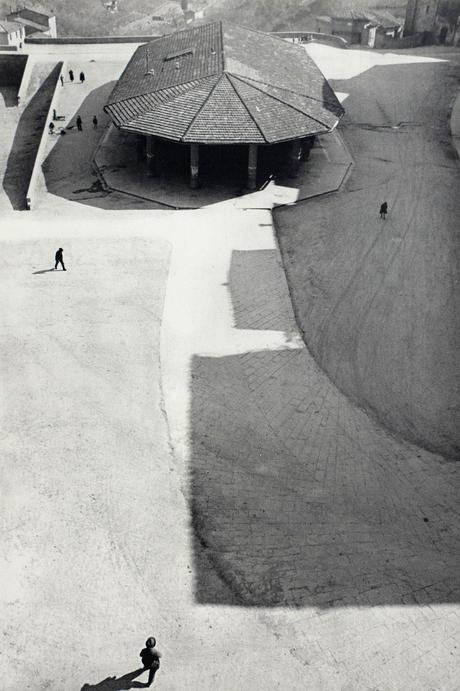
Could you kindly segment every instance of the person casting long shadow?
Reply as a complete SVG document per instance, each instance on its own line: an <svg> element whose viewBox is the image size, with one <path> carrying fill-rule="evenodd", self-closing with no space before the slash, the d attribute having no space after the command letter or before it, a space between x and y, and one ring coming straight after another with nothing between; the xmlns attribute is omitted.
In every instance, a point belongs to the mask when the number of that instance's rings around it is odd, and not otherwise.
<svg viewBox="0 0 460 691"><path fill-rule="evenodd" d="M133 688L144 688L148 685L142 683L133 681L137 677L141 675L145 670L144 668L140 668L117 678L116 676L108 677L101 681L95 684L90 684L86 683L81 687L81 691L126 691Z"/></svg>

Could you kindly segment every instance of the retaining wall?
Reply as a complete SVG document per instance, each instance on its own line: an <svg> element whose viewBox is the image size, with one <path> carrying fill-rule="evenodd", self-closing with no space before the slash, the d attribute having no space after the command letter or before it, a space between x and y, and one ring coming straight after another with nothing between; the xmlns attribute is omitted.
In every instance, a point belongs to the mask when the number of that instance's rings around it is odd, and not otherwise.
<svg viewBox="0 0 460 691"><path fill-rule="evenodd" d="M30 37L25 39L26 44L46 45L86 44L137 43L147 42L160 37L160 35L127 36L86 37L62 37L58 38L42 37Z"/></svg>

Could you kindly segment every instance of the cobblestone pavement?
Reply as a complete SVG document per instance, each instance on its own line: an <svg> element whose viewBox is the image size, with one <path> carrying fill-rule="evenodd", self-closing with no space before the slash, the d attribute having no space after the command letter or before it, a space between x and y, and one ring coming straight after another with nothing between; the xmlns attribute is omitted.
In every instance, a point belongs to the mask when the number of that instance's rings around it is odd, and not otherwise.
<svg viewBox="0 0 460 691"><path fill-rule="evenodd" d="M267 213L251 211L226 216L225 228L217 225L218 209L214 209L216 225L202 213L188 216L187 229L175 238L165 310L162 355L166 406L176 461L187 487L192 520L196 601L205 608L233 606L250 616L251 607L270 638L274 633L282 650L287 644L293 659L302 666L301 682L295 677L297 666L272 665L267 688L362 689L455 689L458 670L456 640L460 626L458 604L458 468L444 459L393 437L336 389L297 338L286 282ZM259 688L248 679L243 688ZM181 322L180 335L171 319ZM276 329L285 338L276 343Z"/></svg>
<svg viewBox="0 0 460 691"><path fill-rule="evenodd" d="M340 389L373 414L393 432L455 460L460 456L460 371L457 358L460 346L459 213L460 170L449 132L450 104L459 91L460 51L440 51L435 48L416 51L419 61L398 65L382 62L386 56L379 55L377 64L347 80L347 65L329 67L337 88L350 94L345 102L347 112L340 129L356 161L351 175L339 194L275 212L283 257L296 313L306 340L317 361ZM390 208L386 222L379 219L379 206L386 199ZM423 62L431 54L435 61Z"/></svg>

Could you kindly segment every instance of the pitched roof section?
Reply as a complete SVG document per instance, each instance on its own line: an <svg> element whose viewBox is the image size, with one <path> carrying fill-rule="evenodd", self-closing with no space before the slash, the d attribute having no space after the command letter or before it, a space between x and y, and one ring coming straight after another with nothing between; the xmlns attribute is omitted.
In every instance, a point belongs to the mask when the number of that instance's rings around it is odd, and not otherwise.
<svg viewBox="0 0 460 691"><path fill-rule="evenodd" d="M334 127L344 112L333 91L313 61L302 47L288 43L279 38L220 22L216 22L159 38L138 48L114 89L105 108L120 128L178 141L209 143L272 143L327 131Z"/></svg>

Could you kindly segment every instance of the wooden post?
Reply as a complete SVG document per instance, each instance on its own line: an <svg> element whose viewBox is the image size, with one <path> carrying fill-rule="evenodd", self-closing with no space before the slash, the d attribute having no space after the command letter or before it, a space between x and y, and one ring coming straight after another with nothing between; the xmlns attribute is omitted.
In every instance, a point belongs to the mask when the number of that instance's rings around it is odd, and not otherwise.
<svg viewBox="0 0 460 691"><path fill-rule="evenodd" d="M193 189L197 189L199 185L199 144L192 142L190 150L190 187Z"/></svg>
<svg viewBox="0 0 460 691"><path fill-rule="evenodd" d="M156 176L156 165L155 146L155 142L153 136L147 136L146 141L146 150L147 170L147 174L150 178Z"/></svg>
<svg viewBox="0 0 460 691"><path fill-rule="evenodd" d="M258 149L257 144L249 144L248 161L248 181L247 185L249 190L255 190L257 185L257 159Z"/></svg>
<svg viewBox="0 0 460 691"><path fill-rule="evenodd" d="M302 145L301 140L294 140L291 144L291 150L289 160L289 178L295 178L298 174L300 161L302 153Z"/></svg>

